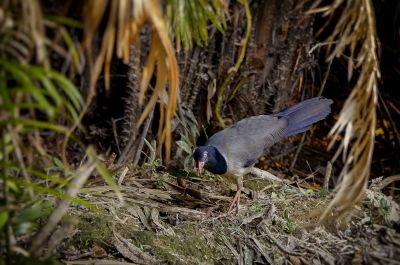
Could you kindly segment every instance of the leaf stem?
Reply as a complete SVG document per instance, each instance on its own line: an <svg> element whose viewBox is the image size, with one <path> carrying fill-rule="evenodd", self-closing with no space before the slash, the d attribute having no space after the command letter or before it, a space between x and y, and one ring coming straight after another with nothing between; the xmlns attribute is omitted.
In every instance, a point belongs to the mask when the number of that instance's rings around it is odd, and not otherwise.
<svg viewBox="0 0 400 265"><path fill-rule="evenodd" d="M221 115L221 109L223 98L224 93L227 87L232 80L234 76L238 71L244 59L246 53L248 42L250 38L251 32L252 19L249 5L247 0L240 0L239 3L243 5L245 9L246 19L247 19L245 36L242 40L242 46L240 51L239 56L234 66L228 71L228 75L219 89L218 94L217 102L215 106L215 116L221 127L225 127L225 122Z"/></svg>

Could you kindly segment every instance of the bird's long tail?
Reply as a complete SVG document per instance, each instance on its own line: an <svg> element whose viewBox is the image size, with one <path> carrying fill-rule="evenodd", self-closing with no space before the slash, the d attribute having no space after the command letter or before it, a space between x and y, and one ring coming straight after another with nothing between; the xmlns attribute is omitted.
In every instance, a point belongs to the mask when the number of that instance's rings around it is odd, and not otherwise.
<svg viewBox="0 0 400 265"><path fill-rule="evenodd" d="M284 136L289 136L306 131L315 123L325 118L331 111L330 105L334 102L332 100L321 97L315 97L317 98L312 98L299 103L280 112L274 115L280 117L284 117L288 119L288 127L285 132Z"/></svg>

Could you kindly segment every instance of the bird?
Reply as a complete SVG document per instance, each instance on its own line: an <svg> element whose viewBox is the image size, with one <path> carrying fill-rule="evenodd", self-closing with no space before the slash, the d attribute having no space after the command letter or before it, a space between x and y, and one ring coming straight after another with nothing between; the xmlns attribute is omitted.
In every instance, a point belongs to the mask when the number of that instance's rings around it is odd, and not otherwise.
<svg viewBox="0 0 400 265"><path fill-rule="evenodd" d="M195 169L200 176L206 170L214 174L232 176L236 179L237 191L228 209L228 214L230 214L236 205L236 214L239 210L241 190L243 189L243 176L249 173L261 178L276 181L283 181L269 172L254 167L258 160L270 147L284 138L307 131L315 123L326 118L330 114L333 101L324 97L316 97L303 101L274 114L253 116L245 118L222 130L216 133L209 138L204 146L198 146L193 153L193 157L195 161Z"/></svg>

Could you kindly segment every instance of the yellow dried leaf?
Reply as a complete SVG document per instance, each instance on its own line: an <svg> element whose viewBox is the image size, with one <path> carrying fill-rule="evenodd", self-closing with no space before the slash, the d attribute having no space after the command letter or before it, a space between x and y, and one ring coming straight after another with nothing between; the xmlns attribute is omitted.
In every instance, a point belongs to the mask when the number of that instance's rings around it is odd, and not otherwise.
<svg viewBox="0 0 400 265"><path fill-rule="evenodd" d="M384 132L382 128L379 128L375 130L375 135L377 136L381 135L384 135Z"/></svg>

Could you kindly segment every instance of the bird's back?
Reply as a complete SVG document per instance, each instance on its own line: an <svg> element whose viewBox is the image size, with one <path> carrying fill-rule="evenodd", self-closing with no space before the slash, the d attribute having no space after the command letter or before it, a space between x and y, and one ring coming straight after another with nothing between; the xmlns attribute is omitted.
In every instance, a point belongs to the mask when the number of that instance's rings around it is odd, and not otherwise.
<svg viewBox="0 0 400 265"><path fill-rule="evenodd" d="M246 118L221 131L209 138L207 144L218 148L218 149L234 167L247 167L252 165L251 161L254 161L264 153L264 150L268 148L277 142L282 138L288 123L286 118L281 118L270 115L260 115Z"/></svg>
<svg viewBox="0 0 400 265"><path fill-rule="evenodd" d="M228 170L236 174L242 174L246 172L245 168L253 166L256 161L264 152L268 148L279 141L285 136L289 136L306 131L315 123L325 118L331 111L330 106L334 101L321 97L318 97L305 100L278 113L270 115L262 115L246 118L221 131L209 138L207 145L215 146L227 161Z"/></svg>

